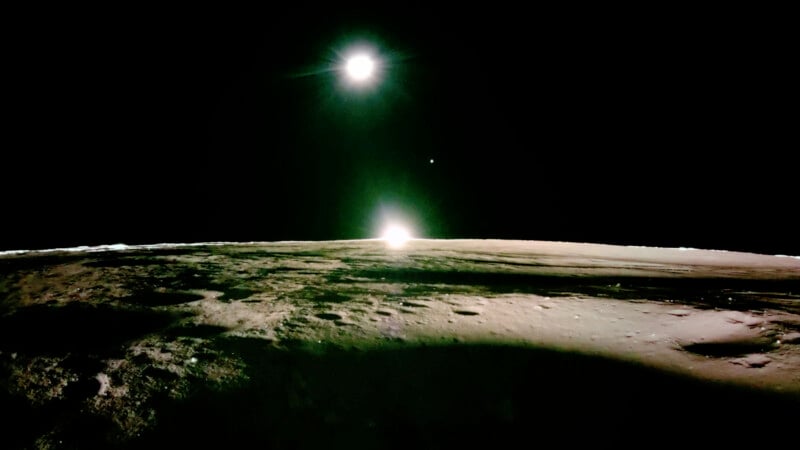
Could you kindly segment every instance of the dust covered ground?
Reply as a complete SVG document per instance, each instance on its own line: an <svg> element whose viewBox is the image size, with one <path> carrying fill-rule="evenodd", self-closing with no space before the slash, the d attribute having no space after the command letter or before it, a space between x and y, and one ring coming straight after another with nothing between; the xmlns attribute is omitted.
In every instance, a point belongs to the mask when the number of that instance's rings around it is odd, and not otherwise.
<svg viewBox="0 0 800 450"><path fill-rule="evenodd" d="M3 418L0 445L5 448L131 448L175 446L222 447L256 445L266 448L443 448L508 445L520 439L556 439L560 444L603 443L633 447L655 442L690 443L780 443L791 430L800 404L800 262L797 258L687 249L662 249L531 241L415 240L400 249L389 249L381 240L354 241L171 245L7 254L0 256L0 408Z"/></svg>

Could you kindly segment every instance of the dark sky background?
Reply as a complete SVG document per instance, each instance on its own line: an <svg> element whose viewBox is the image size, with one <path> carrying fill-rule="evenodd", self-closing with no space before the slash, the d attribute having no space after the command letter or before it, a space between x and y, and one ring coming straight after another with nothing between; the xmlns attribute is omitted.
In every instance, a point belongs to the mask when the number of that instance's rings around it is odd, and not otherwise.
<svg viewBox="0 0 800 450"><path fill-rule="evenodd" d="M275 9L129 9L125 7L20 11L9 15L4 50L4 140L0 165L3 207L0 211L0 249L127 243L373 238L382 216L398 214L415 223L420 236L443 238L506 238L692 247L800 254L796 230L796 169L790 161L796 150L796 80L792 80L788 33L771 14L723 10L538 9L436 8L309 6ZM332 67L349 43L371 42L385 60L383 79L369 91L347 91Z"/></svg>

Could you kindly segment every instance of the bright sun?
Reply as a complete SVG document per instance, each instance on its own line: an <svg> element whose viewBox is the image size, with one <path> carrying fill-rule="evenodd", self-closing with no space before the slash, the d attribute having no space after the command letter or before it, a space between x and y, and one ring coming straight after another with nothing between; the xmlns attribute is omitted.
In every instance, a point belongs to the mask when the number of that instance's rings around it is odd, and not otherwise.
<svg viewBox="0 0 800 450"><path fill-rule="evenodd" d="M403 246L411 237L409 231L405 228L401 226L395 225L391 225L385 229L382 235L381 239L385 241L390 247L397 248Z"/></svg>
<svg viewBox="0 0 800 450"><path fill-rule="evenodd" d="M369 56L362 54L349 58L346 65L346 70L349 77L355 81L364 81L371 77L373 73L375 65L374 61Z"/></svg>

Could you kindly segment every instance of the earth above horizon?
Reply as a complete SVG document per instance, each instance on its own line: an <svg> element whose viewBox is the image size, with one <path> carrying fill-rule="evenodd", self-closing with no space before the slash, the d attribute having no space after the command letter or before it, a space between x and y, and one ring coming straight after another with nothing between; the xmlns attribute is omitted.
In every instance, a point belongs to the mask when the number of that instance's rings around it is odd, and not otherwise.
<svg viewBox="0 0 800 450"><path fill-rule="evenodd" d="M800 262L799 258L692 249L653 248L537 241L417 239L393 249L380 240L132 246L40 252L10 252L0 256L0 411L4 418L3 448L134 448L174 446L217 447L256 445L267 448L443 448L508 445L521 438L556 438L562 441L642 445L628 428L659 434L658 441L684 443L686 429L701 426L692 443L762 443L790 431L800 404ZM725 433L696 424L725 423ZM567 423L574 435L559 432Z"/></svg>

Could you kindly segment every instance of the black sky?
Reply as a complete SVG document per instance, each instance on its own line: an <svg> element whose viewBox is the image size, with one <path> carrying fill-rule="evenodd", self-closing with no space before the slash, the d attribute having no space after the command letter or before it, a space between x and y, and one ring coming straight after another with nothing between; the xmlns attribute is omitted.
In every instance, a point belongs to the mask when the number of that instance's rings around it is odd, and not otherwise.
<svg viewBox="0 0 800 450"><path fill-rule="evenodd" d="M796 125L789 114L796 88L790 74L789 43L778 13L722 10L532 9L360 7L302 5L297 7L249 9L75 9L26 11L13 14L4 57L5 136L1 167L3 196L1 249L168 241L330 239L373 237L380 211L399 210L412 217L424 237L513 238L692 247L800 254L793 221L797 190L791 153L797 150ZM334 72L308 74L331 65L350 42L371 41L388 61L384 79L371 93L346 91Z"/></svg>

